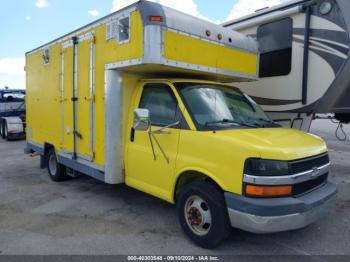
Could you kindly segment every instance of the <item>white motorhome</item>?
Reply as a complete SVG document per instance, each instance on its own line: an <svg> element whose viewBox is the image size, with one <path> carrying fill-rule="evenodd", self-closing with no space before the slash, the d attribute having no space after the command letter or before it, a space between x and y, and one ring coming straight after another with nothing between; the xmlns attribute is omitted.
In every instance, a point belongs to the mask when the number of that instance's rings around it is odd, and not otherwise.
<svg viewBox="0 0 350 262"><path fill-rule="evenodd" d="M286 126L308 131L312 120L316 113L335 113L336 118L345 123L350 121L350 61L349 56L350 0L292 0L276 7L263 9L252 14L223 24L223 26L256 38L258 42L261 55L259 74L260 81L238 84L238 86L256 100L274 121Z"/></svg>

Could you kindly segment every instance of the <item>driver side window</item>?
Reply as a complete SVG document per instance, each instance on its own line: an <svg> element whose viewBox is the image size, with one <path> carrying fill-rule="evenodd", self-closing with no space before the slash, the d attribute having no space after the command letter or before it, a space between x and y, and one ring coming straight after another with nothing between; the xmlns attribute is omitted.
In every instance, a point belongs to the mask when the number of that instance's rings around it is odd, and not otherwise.
<svg viewBox="0 0 350 262"><path fill-rule="evenodd" d="M155 126L165 126L170 125L177 121L177 112L178 104L176 99L172 91L168 85L160 83L155 83L151 84L146 84L144 87L142 96L139 108L149 109L150 113L151 124Z"/></svg>

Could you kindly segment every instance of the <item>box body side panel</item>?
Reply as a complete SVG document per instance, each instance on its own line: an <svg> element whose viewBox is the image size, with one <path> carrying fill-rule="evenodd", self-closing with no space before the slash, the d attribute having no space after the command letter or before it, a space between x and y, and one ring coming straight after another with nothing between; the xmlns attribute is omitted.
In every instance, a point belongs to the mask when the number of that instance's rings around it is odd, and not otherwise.
<svg viewBox="0 0 350 262"><path fill-rule="evenodd" d="M246 75L250 75L254 78L257 74L258 55L254 53L250 53L246 51L227 47L219 44L201 40L201 39L167 30L164 33L164 55L165 59L187 63L195 65L205 66L231 72L240 73Z"/></svg>
<svg viewBox="0 0 350 262"><path fill-rule="evenodd" d="M116 39L106 40L107 24L101 24L77 35L79 41L76 52L77 56L76 80L74 80L73 60L74 48L72 43L59 41L47 47L50 59L49 63L45 64L43 57L45 50L41 49L35 52L26 55L27 117L28 140L40 145L50 143L60 152L73 153L73 96L74 81L76 81L77 101L77 131L82 138L77 138L77 154L90 158L92 163L101 166L105 166L105 65L112 62L141 58L143 54L143 25L139 11L130 12L130 40L121 44ZM92 42L94 46L93 55L94 62L93 78L91 78L91 46ZM93 116L91 115L90 104L92 100L94 104ZM90 142L93 135L94 148L92 153ZM90 93L92 79L93 79L94 95ZM92 118L95 123L92 131L90 123ZM93 37L84 37L91 33ZM125 94L130 94L129 89Z"/></svg>
<svg viewBox="0 0 350 262"><path fill-rule="evenodd" d="M45 142L50 143L58 147L61 147L62 136L61 129L60 89L61 83L61 49L59 44L51 46L50 51L50 59L48 63L45 63L43 57L43 52L38 52L27 56L26 63L26 84L27 88L26 101L26 106L28 139L36 142L42 144Z"/></svg>

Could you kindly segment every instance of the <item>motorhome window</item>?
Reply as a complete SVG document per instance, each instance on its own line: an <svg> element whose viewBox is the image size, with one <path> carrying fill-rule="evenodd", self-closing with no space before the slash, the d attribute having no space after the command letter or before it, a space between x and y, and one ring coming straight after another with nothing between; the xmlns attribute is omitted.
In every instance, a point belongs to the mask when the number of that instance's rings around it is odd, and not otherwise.
<svg viewBox="0 0 350 262"><path fill-rule="evenodd" d="M260 50L261 54L260 59L260 69L259 76L263 78L268 77L288 75L291 71L292 59L292 39L293 21L290 17L277 21L262 25L258 28L257 36Z"/></svg>
<svg viewBox="0 0 350 262"><path fill-rule="evenodd" d="M178 104L176 99L172 91L168 85L156 83L157 84L145 84L140 104L140 108L147 109L150 111L151 124L157 126L165 126L170 125L176 122Z"/></svg>
<svg viewBox="0 0 350 262"><path fill-rule="evenodd" d="M128 41L129 41L130 35L130 18L128 17L126 17L119 20L118 33L118 42L120 43L124 43Z"/></svg>

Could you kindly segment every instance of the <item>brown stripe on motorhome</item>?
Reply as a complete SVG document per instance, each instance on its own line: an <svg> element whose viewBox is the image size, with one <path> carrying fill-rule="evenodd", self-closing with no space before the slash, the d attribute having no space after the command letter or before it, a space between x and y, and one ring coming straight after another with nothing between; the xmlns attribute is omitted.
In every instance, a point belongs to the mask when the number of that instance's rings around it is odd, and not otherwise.
<svg viewBox="0 0 350 262"><path fill-rule="evenodd" d="M291 100L275 99L259 97L254 96L250 96L254 101L261 105L272 106L288 105L298 103L302 101L300 99L296 100Z"/></svg>

